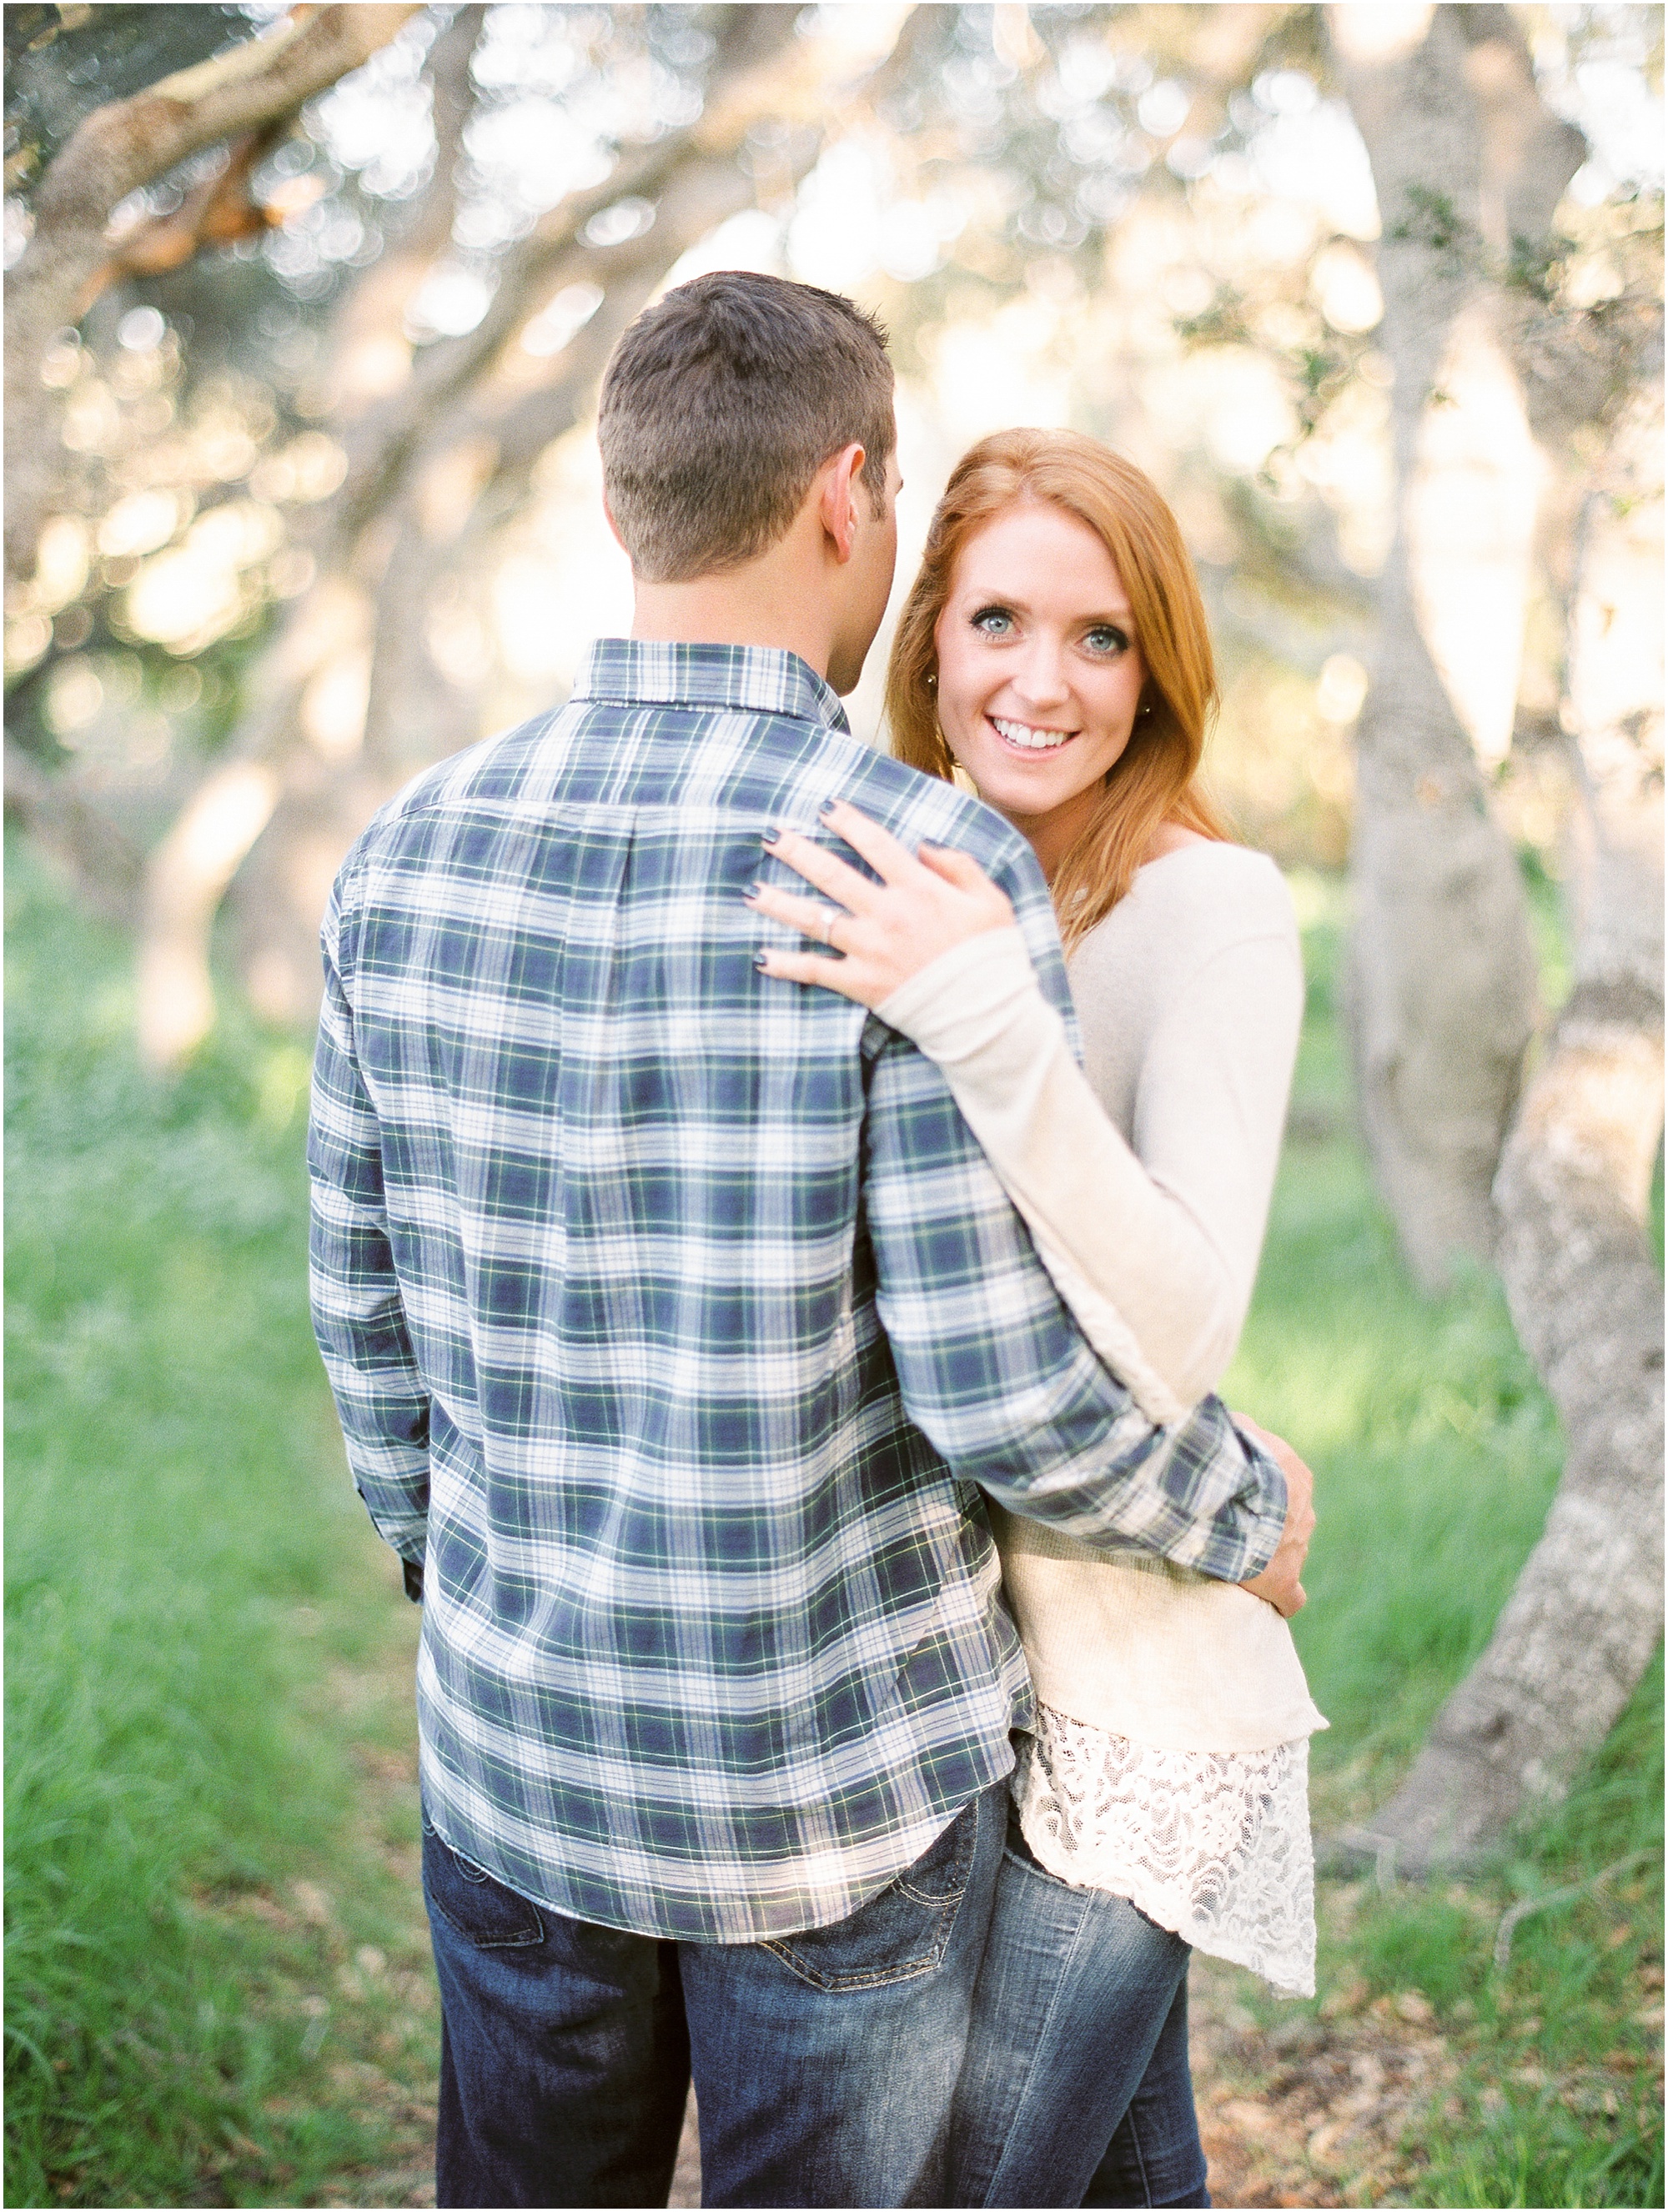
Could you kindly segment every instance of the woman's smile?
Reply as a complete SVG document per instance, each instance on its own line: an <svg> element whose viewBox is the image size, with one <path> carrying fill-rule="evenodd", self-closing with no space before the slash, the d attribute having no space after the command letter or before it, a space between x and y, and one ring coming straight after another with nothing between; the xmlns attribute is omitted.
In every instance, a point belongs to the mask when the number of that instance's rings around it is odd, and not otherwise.
<svg viewBox="0 0 1668 2212"><path fill-rule="evenodd" d="M1004 744L1022 751L1057 751L1079 733L1074 730L1040 729L1019 721L992 715L986 718Z"/></svg>

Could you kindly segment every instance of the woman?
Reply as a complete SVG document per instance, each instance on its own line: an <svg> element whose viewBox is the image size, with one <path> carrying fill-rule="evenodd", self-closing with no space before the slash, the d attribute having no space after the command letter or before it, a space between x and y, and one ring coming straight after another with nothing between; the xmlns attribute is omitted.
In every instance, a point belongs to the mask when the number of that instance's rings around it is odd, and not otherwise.
<svg viewBox="0 0 1668 2212"><path fill-rule="evenodd" d="M1088 1338L1154 1420L1173 1423L1221 1378L1243 1325L1266 1219L1301 1010L1302 980L1290 902L1271 863L1231 843L1195 780L1215 688L1203 605L1173 516L1144 475L1086 436L1028 429L987 438L959 464L938 509L892 655L886 699L897 753L932 775L964 775L1032 842L1053 890L1085 1041L1087 1082L1033 977L1005 896L961 855L906 852L850 807L831 809L829 824L872 865L880 884L788 831L771 849L840 905L839 960L770 950L766 973L837 989L868 1005L938 1061ZM1111 1558L991 1508L1007 1590L1030 1657L1039 1709L1014 1775L1014 1816L957 2112L957 2203L1208 2204L1186 2061L1185 1969L1191 1946L1239 1961L1297 1995L1313 1990L1312 1869L1306 1807L1306 1735L1324 1723L1311 1704L1286 1623L1257 1597L1141 1553ZM771 885L754 895L758 910L829 940L831 909Z"/></svg>

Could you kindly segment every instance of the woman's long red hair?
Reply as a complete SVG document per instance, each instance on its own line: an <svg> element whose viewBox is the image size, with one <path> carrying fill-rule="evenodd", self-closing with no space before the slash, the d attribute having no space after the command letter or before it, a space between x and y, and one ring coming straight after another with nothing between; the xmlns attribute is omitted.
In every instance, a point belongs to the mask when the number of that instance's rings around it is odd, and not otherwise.
<svg viewBox="0 0 1668 2212"><path fill-rule="evenodd" d="M1068 952L1126 895L1159 828L1168 821L1221 842L1231 834L1197 780L1208 727L1218 699L1214 660L1197 578L1174 516L1152 481L1140 470L1087 435L1068 431L1025 428L995 433L973 447L954 469L930 526L921 568L904 607L889 661L886 705L895 756L927 772L950 780L957 765L937 721L935 632L961 552L971 538L1007 509L1028 500L1053 505L1082 522L1105 543L1126 593L1146 673L1141 712L1126 749L1107 775L1101 799L1056 874L1051 890Z"/></svg>

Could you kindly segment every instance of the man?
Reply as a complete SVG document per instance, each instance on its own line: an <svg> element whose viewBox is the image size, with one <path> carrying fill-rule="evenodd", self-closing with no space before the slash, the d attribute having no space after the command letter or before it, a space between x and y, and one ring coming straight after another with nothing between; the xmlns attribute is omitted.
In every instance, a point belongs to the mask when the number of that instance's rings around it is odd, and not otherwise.
<svg viewBox="0 0 1668 2212"><path fill-rule="evenodd" d="M979 1492L1093 1544L1143 1546L1235 1581L1267 1567L1282 1538L1285 1483L1211 1401L1182 1429L1154 1431L1081 1340L935 1071L902 1039L837 995L770 988L754 971L758 924L742 901L779 823L813 831L824 802L848 796L904 839L960 846L1007 890L1046 989L1069 1006L1047 892L1028 848L989 811L856 743L835 696L854 686L886 604L895 557L892 379L881 335L849 302L807 287L725 272L671 292L621 339L601 396L606 498L637 579L633 638L597 644L566 708L429 771L380 814L347 859L330 903L312 1142L316 1321L361 1494L425 1595L418 1683L428 1899L444 2006L438 2185L442 2204L648 2204L665 2200L692 2063L709 2203L878 2205L937 2201L947 2112L1000 1851L1010 1732L1031 1711Z"/></svg>

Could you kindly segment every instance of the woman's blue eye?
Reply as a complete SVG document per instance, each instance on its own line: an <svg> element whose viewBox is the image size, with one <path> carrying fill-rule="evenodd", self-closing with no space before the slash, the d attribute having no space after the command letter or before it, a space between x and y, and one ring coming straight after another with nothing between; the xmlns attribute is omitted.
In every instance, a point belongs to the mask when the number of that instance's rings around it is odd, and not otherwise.
<svg viewBox="0 0 1668 2212"><path fill-rule="evenodd" d="M972 617L972 626L989 636L1006 635L1013 627L1013 617L1009 611L997 606L990 606L981 610Z"/></svg>
<svg viewBox="0 0 1668 2212"><path fill-rule="evenodd" d="M1123 653L1128 649L1129 643L1127 635L1112 624L1095 625L1085 635L1085 642L1092 652L1108 656Z"/></svg>

